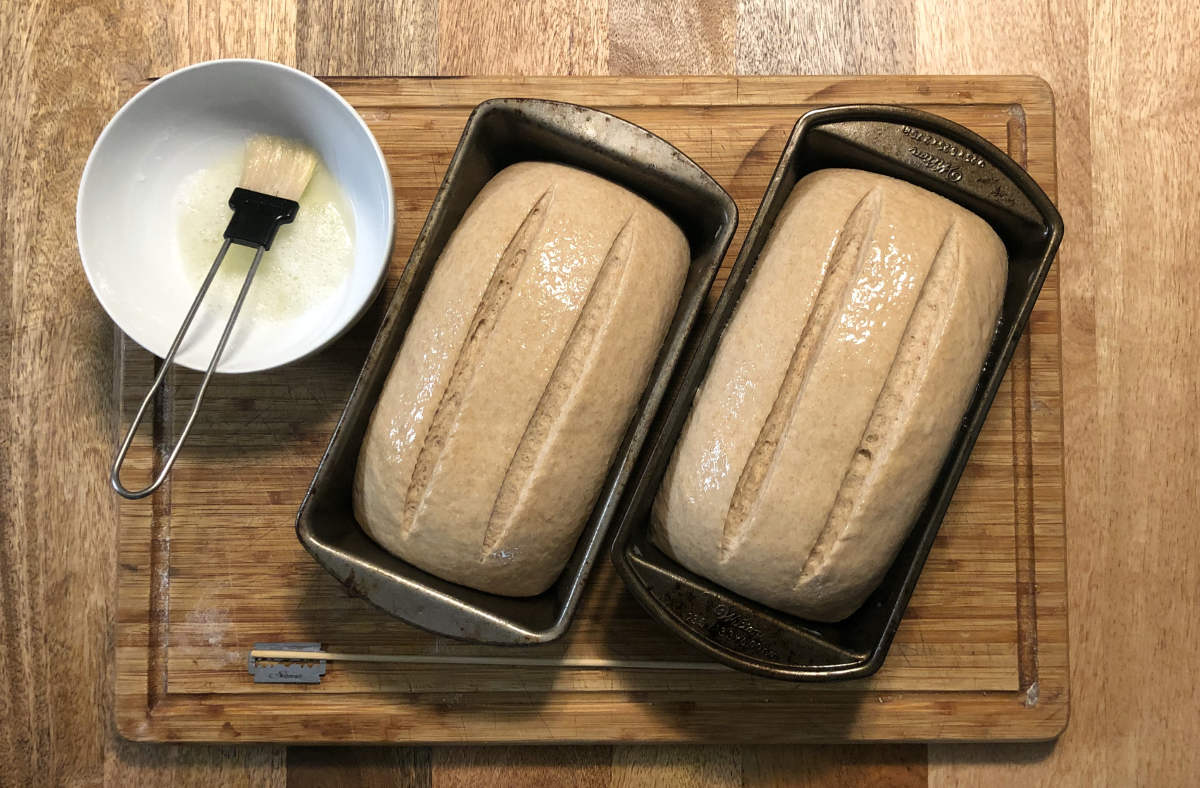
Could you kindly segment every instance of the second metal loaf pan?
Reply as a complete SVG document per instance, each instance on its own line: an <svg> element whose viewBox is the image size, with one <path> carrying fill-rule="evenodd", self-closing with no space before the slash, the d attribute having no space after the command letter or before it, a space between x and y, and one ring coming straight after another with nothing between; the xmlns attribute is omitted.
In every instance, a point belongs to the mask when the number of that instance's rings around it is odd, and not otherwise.
<svg viewBox="0 0 1200 788"><path fill-rule="evenodd" d="M632 482L628 506L618 518L612 556L627 586L642 605L667 628L708 655L735 668L768 677L799 681L860 678L875 672L883 662L963 470L1062 238L1063 224L1058 212L1035 182L1016 162L978 135L944 118L902 106L856 105L813 110L802 117L794 129L716 307L700 334L696 351L678 377ZM662 553L649 541L649 512L696 393L781 209L796 182L812 171L832 167L845 167L876 172L905 180L955 201L986 220L1005 244L1009 258L1009 274L998 325L972 400L924 508L879 587L858 611L837 624L816 623L775 611L729 591L689 571Z"/></svg>
<svg viewBox="0 0 1200 788"><path fill-rule="evenodd" d="M625 492L626 483L736 227L737 211L732 199L706 172L664 140L637 126L597 110L559 102L524 99L495 99L483 103L473 111L358 379L297 517L297 534L307 550L343 584L391 614L430 631L472 641L501 644L530 644L552 641L566 630L586 579ZM649 380L588 521L562 574L548 592L529 599L492 595L441 580L384 551L363 532L354 517L351 495L358 454L374 406L442 249L476 195L495 174L508 165L525 160L553 161L582 168L623 186L654 203L683 229L691 249L691 263L683 294Z"/></svg>

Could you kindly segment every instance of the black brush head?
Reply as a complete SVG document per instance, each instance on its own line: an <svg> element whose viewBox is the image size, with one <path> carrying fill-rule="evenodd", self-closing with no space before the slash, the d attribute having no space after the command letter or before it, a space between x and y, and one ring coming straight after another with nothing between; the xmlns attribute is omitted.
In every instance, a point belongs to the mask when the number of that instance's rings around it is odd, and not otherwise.
<svg viewBox="0 0 1200 788"><path fill-rule="evenodd" d="M279 227L293 221L300 207L297 201L238 187L234 189L228 203L234 213L224 233L224 237L235 243L269 250Z"/></svg>

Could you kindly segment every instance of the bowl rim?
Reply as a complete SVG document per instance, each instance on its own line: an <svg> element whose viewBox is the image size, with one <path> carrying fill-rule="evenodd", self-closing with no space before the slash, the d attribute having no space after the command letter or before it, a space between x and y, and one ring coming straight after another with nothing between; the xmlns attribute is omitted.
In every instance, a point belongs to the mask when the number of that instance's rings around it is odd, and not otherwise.
<svg viewBox="0 0 1200 788"><path fill-rule="evenodd" d="M229 370L218 364L217 372L223 374L247 374L280 368L321 351L337 340L362 317L375 299L386 280L395 235L395 213L394 190L388 162L375 136L357 110L340 94L322 80L301 70L278 62L254 58L221 58L193 63L156 78L128 99L113 115L97 137L83 167L76 193L75 232L78 255L88 283L95 297L109 318L122 334L160 359L164 357L174 337L165 337L160 348L149 347L127 331L115 313L113 304L97 285L96 275L86 256L81 229L85 192L99 153L112 132L132 106L152 91L182 75L195 71L234 64L277 71L313 85L340 104L365 133L384 178L386 199L385 212L387 226L383 233L383 247L386 251L379 262L374 282L361 301L344 320L332 321L333 331L317 344L268 363L256 363ZM173 364L202 372L204 367L195 367L177 357Z"/></svg>

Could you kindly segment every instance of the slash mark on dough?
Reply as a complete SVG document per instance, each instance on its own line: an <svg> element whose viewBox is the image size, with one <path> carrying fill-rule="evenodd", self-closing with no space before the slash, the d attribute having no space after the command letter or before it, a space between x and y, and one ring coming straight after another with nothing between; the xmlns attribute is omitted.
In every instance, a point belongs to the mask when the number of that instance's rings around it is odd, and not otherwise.
<svg viewBox="0 0 1200 788"><path fill-rule="evenodd" d="M781 439L810 374L815 359L844 308L849 285L859 276L881 209L881 196L876 188L861 198L849 215L840 231L813 305L797 341L786 372L768 415L762 426L737 482L723 527L720 555L722 560L727 558L744 537L760 498L767 472L775 460Z"/></svg>
<svg viewBox="0 0 1200 788"><path fill-rule="evenodd" d="M950 311L944 296L954 292L961 269L955 226L953 222L944 233L910 313L895 356L855 451L850 460L829 515L805 561L796 584L797 588L817 574L823 559L846 533L863 487L877 459L888 456L894 448L913 409L913 401L928 373L930 362L930 340L942 333Z"/></svg>
<svg viewBox="0 0 1200 788"><path fill-rule="evenodd" d="M405 498L401 529L403 536L411 533L448 437L452 430L499 315L507 302L528 256L529 247L540 231L553 196L553 189L547 189L534 204L520 224L499 260L473 317L445 388L433 413L429 428L418 454L413 473Z"/></svg>
<svg viewBox="0 0 1200 788"><path fill-rule="evenodd" d="M525 429L507 469L489 518L479 560L484 560L500 546L519 512L522 494L528 487L528 483L548 461L552 428L559 421L589 362L599 349L595 340L611 322L613 312L611 308L618 295L632 244L632 215L615 236L595 277L549 380Z"/></svg>

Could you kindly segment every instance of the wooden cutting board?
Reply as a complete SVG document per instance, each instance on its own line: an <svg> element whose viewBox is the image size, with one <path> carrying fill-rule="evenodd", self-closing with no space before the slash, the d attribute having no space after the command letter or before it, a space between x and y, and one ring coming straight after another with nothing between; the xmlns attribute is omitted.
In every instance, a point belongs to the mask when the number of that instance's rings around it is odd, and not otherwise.
<svg viewBox="0 0 1200 788"><path fill-rule="evenodd" d="M1065 727L1068 710L1058 275L1052 269L883 669L868 681L796 686L714 668L654 624L624 592L606 560L598 566L569 634L556 644L519 650L463 644L416 630L351 596L307 555L294 534L294 517L381 317L387 293L355 328L329 350L281 371L218 378L210 388L203 416L167 484L149 500L124 503L120 509L117 723L124 736L139 740L327 742L468 742L952 740L1052 739ZM344 78L328 80L368 121L390 163L396 194L396 233L388 293L405 262L472 106L497 95L542 97L588 104L617 114L664 136L710 172L736 199L743 218L726 263L732 262L793 123L809 107L841 103L900 103L928 109L971 127L1022 162L1053 198L1056 184L1052 95L1043 81L1023 77L768 77L479 79ZM316 642L328 651L411 661L330 661L320 684L255 684L246 667L249 649L263 642ZM126 467L129 479L147 478L181 424L200 375L176 370L151 425L141 431ZM121 337L116 380L127 424L154 371L153 357ZM543 660L535 664L463 664L461 657ZM564 666L563 659L605 663L607 667ZM657 669L628 666L632 662L673 663Z"/></svg>

